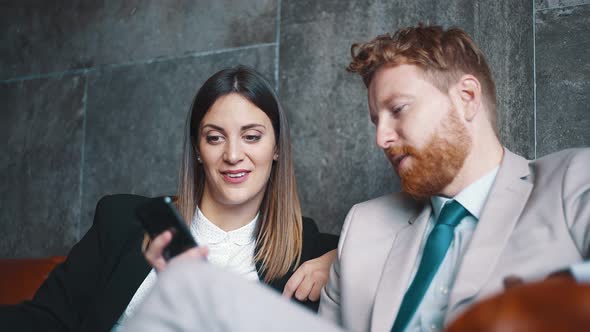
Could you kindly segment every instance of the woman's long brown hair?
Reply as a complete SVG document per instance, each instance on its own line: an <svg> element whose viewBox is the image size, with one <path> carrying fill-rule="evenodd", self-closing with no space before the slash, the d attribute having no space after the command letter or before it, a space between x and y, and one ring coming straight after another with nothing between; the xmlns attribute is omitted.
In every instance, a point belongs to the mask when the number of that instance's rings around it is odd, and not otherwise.
<svg viewBox="0 0 590 332"><path fill-rule="evenodd" d="M291 154L290 134L286 116L271 85L261 74L245 65L219 71L209 78L198 91L191 106L186 123L184 145L176 204L184 219L189 223L193 220L195 210L203 195L205 180L205 175L202 165L197 161L198 151L199 130L201 121L212 105L219 97L232 93L241 95L262 110L271 120L275 133L278 158L273 164L263 200L259 209L260 213L257 232L255 262L261 266L265 282L269 282L286 274L292 266L299 265L302 247L302 218Z"/></svg>

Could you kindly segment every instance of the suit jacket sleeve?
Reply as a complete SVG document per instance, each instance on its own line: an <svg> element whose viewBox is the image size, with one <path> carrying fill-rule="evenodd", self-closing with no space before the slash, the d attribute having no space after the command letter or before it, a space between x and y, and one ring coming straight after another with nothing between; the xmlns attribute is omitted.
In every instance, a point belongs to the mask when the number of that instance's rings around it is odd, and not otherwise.
<svg viewBox="0 0 590 332"><path fill-rule="evenodd" d="M337 255L332 265L328 282L321 292L319 314L323 317L335 323L340 326L343 326L341 305L340 286L341 281L340 277L342 253L348 231L352 222L356 206L353 206L346 217L339 240Z"/></svg>
<svg viewBox="0 0 590 332"><path fill-rule="evenodd" d="M97 208L93 225L80 241L72 248L65 262L59 265L51 272L46 280L40 287L31 301L27 301L19 305L2 309L12 312L7 318L10 325L25 331L70 331L75 330L84 315L86 307L97 283L97 278L102 255L100 241L96 221L100 219L101 203L99 202Z"/></svg>
<svg viewBox="0 0 590 332"><path fill-rule="evenodd" d="M590 259L590 163L590 149L576 149L576 153L572 153L564 177L562 191L564 214L572 236L583 258L587 261Z"/></svg>
<svg viewBox="0 0 590 332"><path fill-rule="evenodd" d="M93 224L89 230L78 243L74 245L64 262L56 267L40 287L31 301L27 301L17 305L0 308L0 318L3 328L12 328L16 331L77 331L82 321L90 312L94 297L99 293L105 273L101 273L108 269L115 254L120 251L124 241L126 230L118 225L110 225L115 223L112 217L112 213L117 213L122 208L119 203L127 204L130 200L120 199L115 196L106 196L99 201L96 208Z"/></svg>
<svg viewBox="0 0 590 332"><path fill-rule="evenodd" d="M572 236L585 262L576 264L570 267L570 270L578 282L590 282L590 174L589 170L590 160L590 149L582 149L577 153L573 153L567 169L564 176L563 189L564 214Z"/></svg>

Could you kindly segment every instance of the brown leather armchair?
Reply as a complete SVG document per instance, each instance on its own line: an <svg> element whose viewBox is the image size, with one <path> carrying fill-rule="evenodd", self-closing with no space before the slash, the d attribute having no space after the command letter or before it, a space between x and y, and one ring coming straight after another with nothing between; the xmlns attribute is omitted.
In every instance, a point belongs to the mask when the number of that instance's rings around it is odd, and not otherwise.
<svg viewBox="0 0 590 332"><path fill-rule="evenodd" d="M551 331L586 332L590 331L590 284L579 284L569 278L559 278L547 279L542 282L521 285L510 288L498 295L476 304L462 315L444 331L448 332L547 332Z"/></svg>
<svg viewBox="0 0 590 332"><path fill-rule="evenodd" d="M51 256L53 257L39 258L9 259L0 259L0 304L15 304L32 298L36 291L56 265L66 260L64 256Z"/></svg>

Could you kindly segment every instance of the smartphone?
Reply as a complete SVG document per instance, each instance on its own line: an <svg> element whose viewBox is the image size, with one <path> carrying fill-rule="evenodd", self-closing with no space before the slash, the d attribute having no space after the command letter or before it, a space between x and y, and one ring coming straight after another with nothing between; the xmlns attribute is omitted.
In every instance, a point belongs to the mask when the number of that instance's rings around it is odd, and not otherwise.
<svg viewBox="0 0 590 332"><path fill-rule="evenodd" d="M150 237L154 238L166 230L170 230L173 235L172 240L164 250L163 255L166 261L189 249L198 246L182 217L174 205L170 197L166 196L151 199L136 208L136 214Z"/></svg>

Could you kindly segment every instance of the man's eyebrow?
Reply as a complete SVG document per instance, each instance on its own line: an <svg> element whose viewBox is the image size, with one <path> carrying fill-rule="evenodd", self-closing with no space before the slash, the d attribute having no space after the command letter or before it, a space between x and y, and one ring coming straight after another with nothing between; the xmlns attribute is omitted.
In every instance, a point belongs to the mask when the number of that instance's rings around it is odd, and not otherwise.
<svg viewBox="0 0 590 332"><path fill-rule="evenodd" d="M390 105L394 99L399 98L414 98L410 95L406 94L404 94L393 93L386 98L385 97L383 104L386 105Z"/></svg>

